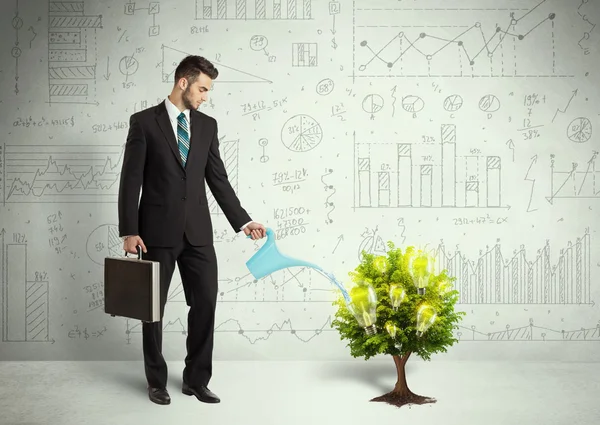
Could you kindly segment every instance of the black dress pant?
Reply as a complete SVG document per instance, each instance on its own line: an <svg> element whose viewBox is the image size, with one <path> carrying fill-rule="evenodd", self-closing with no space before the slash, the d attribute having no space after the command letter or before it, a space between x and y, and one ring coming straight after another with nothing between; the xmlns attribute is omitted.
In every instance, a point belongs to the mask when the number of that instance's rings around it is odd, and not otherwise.
<svg viewBox="0 0 600 425"><path fill-rule="evenodd" d="M193 387L207 385L212 375L212 360L215 313L218 288L218 270L215 250L213 245L203 246L191 246L185 236L179 246L170 248L147 246L147 253L143 254L144 259L160 262L161 294L161 321L153 323L143 323L143 351L145 372L148 385L152 387L165 388L167 383L167 365L162 354L163 326L164 311L175 266L177 264L180 274L187 304L189 306L186 343L187 353L183 375L184 382Z"/></svg>

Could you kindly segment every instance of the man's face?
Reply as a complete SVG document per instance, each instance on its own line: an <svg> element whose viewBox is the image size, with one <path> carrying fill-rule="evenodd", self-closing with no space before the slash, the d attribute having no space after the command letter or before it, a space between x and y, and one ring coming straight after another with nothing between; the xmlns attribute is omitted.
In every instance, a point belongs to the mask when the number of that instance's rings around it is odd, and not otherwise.
<svg viewBox="0 0 600 425"><path fill-rule="evenodd" d="M191 110L197 110L201 104L207 100L208 96L208 92L212 86L212 79L205 74L201 73L193 84L188 84L184 92L182 97L185 107Z"/></svg>

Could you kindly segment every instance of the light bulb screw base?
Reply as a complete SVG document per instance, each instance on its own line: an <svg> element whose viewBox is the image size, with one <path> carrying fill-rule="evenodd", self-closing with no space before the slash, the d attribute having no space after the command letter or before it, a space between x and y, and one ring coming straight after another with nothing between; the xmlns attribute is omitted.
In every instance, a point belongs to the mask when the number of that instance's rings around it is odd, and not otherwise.
<svg viewBox="0 0 600 425"><path fill-rule="evenodd" d="M377 329L375 324L368 326L364 328L367 335L372 336L370 335L374 335L377 333Z"/></svg>
<svg viewBox="0 0 600 425"><path fill-rule="evenodd" d="M417 291L418 295L425 295L426 289L426 288L422 287L424 288L417 288Z"/></svg>

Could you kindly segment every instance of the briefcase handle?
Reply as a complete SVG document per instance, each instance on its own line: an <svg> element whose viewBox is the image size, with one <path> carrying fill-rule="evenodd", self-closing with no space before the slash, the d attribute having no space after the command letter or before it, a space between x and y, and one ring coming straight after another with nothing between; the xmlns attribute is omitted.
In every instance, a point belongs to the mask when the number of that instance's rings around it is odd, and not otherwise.
<svg viewBox="0 0 600 425"><path fill-rule="evenodd" d="M140 245L137 245L136 247L137 251L138 259L141 260L142 258L142 249ZM128 252L126 251L125 250L125 254L126 258L128 256Z"/></svg>

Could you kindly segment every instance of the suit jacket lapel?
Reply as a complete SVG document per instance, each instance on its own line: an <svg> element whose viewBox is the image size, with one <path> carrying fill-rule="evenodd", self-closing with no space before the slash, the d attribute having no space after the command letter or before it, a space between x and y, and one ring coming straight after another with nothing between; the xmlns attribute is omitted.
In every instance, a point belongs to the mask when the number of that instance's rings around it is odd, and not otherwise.
<svg viewBox="0 0 600 425"><path fill-rule="evenodd" d="M199 113L197 111L191 110L190 112L191 130L190 147L188 153L187 164L190 164L195 156L195 152L199 149L199 146L201 142L202 124L202 120Z"/></svg>
<svg viewBox="0 0 600 425"><path fill-rule="evenodd" d="M160 128L164 135L165 139L174 155L176 160L183 169L183 165L174 132L168 115L164 101L158 106L158 114L156 119Z"/></svg>

